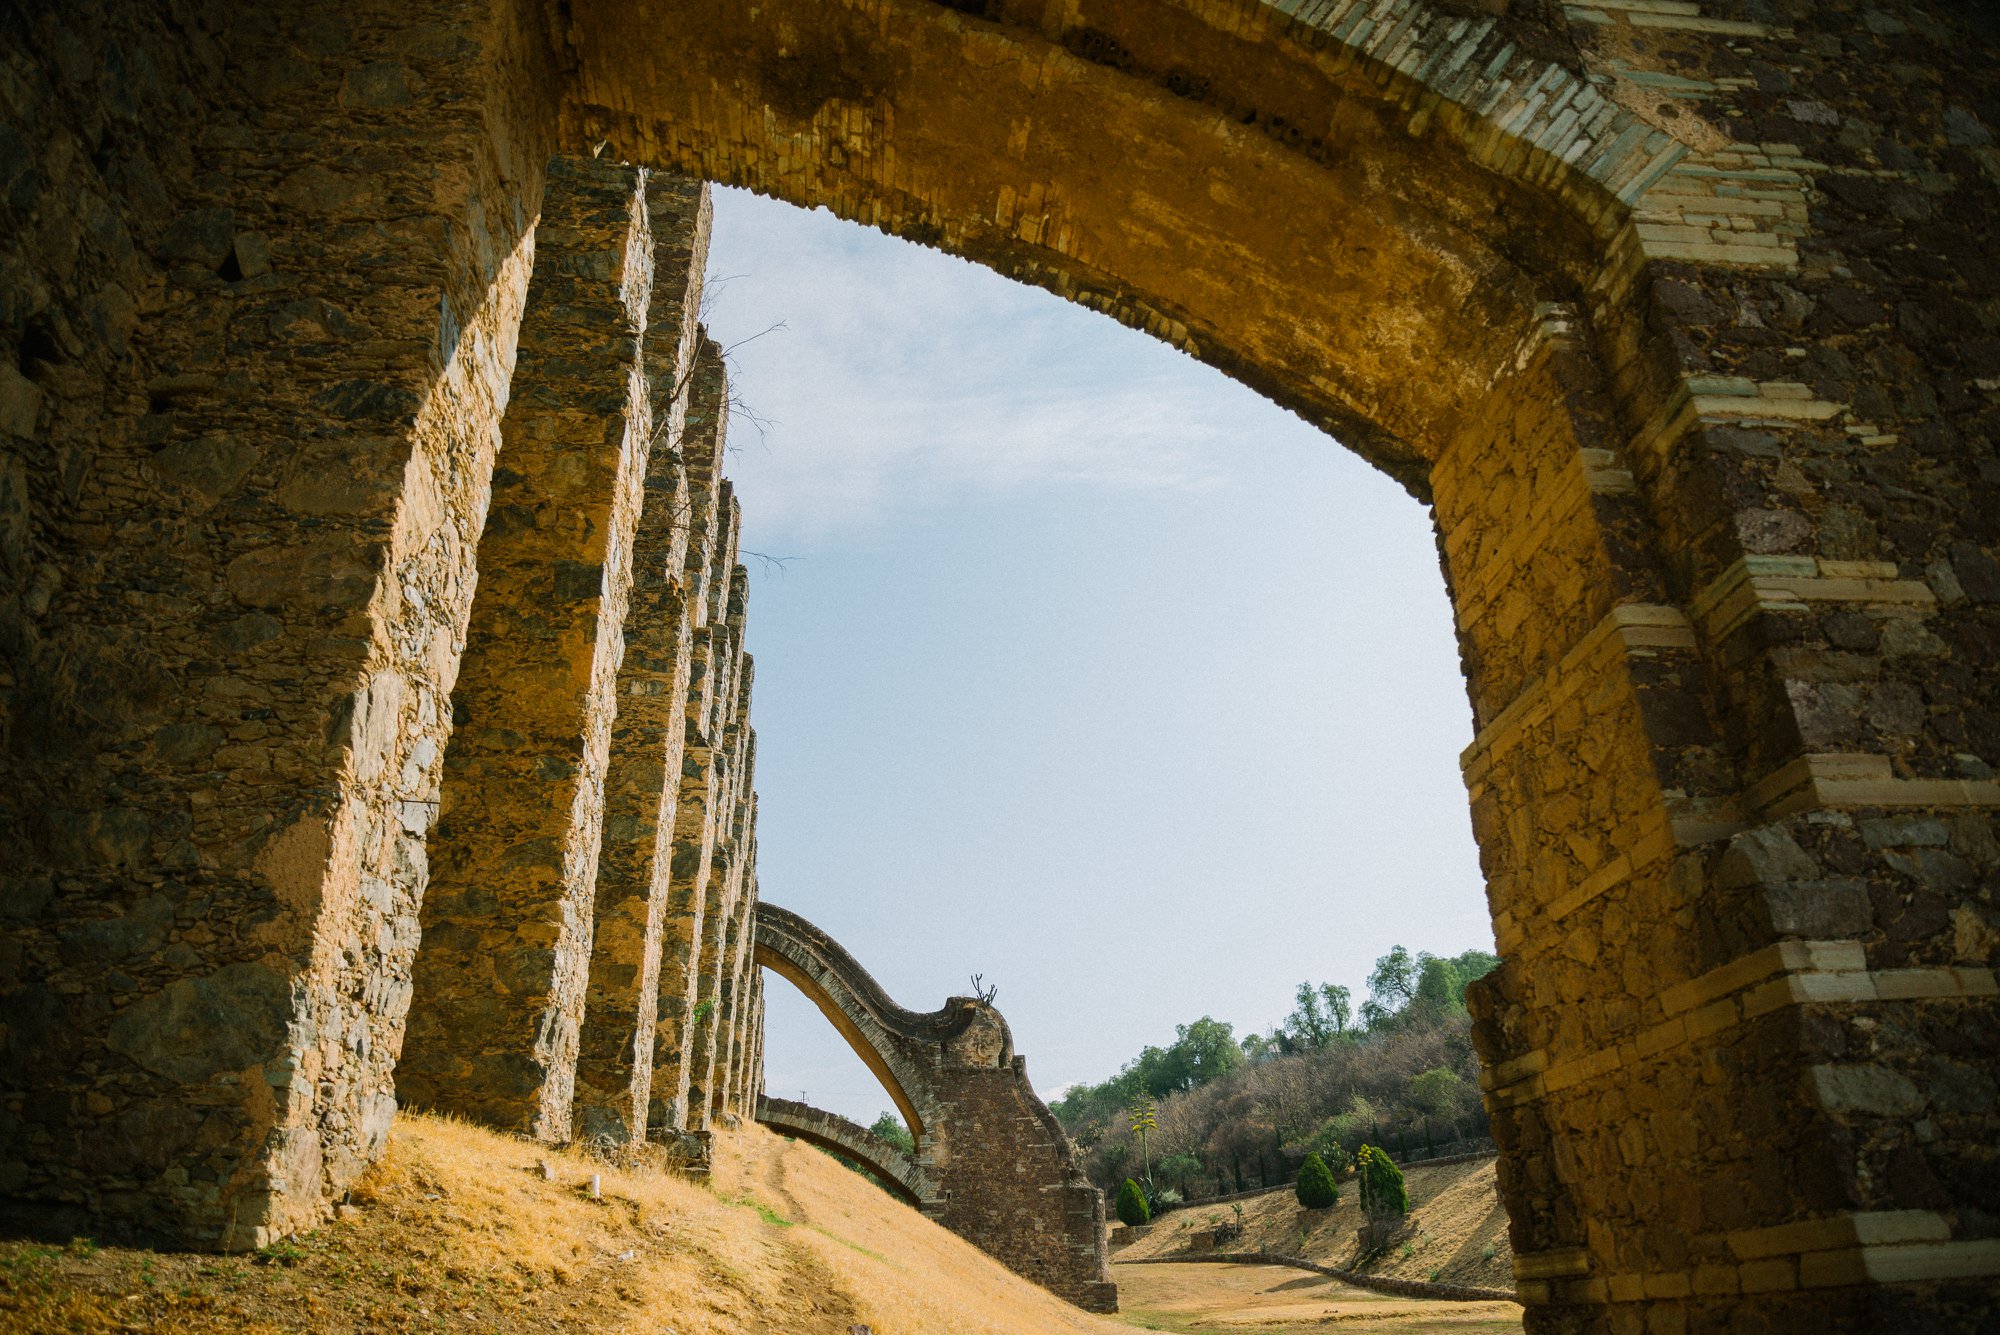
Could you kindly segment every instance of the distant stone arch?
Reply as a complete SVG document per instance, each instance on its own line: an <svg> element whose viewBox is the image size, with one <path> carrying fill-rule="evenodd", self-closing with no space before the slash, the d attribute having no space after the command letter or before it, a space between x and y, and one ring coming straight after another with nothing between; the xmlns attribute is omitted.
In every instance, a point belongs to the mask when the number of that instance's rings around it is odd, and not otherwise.
<svg viewBox="0 0 2000 1335"><path fill-rule="evenodd" d="M921 1202L926 1213L1030 1279L1089 1310L1116 1310L1116 1288L1107 1278L1103 1195L1080 1173L1068 1138L1025 1077L1025 1058L1015 1054L1006 1021L989 1003L969 997L952 997L937 1012L913 1012L896 1004L859 963L829 935L795 913L761 901L756 907L755 961L800 986L878 1077L899 1107L916 1141L909 1172L905 1191L932 1193ZM817 1108L765 1099L757 1114L778 1129L859 1157L888 1152L867 1147L879 1139Z"/></svg>

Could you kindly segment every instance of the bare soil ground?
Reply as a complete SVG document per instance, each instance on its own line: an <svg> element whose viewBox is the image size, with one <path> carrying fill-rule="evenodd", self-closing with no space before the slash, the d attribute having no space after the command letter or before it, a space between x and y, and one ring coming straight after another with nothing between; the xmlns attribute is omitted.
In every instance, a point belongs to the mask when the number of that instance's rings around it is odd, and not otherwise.
<svg viewBox="0 0 2000 1335"><path fill-rule="evenodd" d="M1412 1209L1402 1228L1373 1256L1363 1250L1360 1235L1363 1222L1352 1177L1341 1182L1338 1204L1327 1210L1305 1210L1289 1190L1241 1200L1243 1235L1219 1250L1281 1252L1369 1275L1503 1289L1513 1288L1506 1216L1495 1189L1494 1158L1435 1166L1413 1165L1404 1170ZM1165 1214L1146 1236L1114 1251L1113 1260L1172 1256L1188 1251L1192 1235L1238 1218L1229 1204L1191 1207ZM1113 1271L1122 1286L1135 1269L1118 1267Z"/></svg>
<svg viewBox="0 0 2000 1335"><path fill-rule="evenodd" d="M1348 1286L1325 1276L1272 1266L1189 1263L1114 1267L1125 1321L1140 1328L1198 1335L1325 1335L1330 1331L1368 1335L1428 1331L1468 1335L1522 1331L1521 1308L1510 1302L1436 1302L1394 1297Z"/></svg>

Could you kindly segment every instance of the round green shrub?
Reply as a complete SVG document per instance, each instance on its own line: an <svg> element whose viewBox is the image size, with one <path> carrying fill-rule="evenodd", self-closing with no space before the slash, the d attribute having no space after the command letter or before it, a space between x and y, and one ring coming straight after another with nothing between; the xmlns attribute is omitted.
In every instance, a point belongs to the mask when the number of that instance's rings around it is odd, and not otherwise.
<svg viewBox="0 0 2000 1335"><path fill-rule="evenodd" d="M1123 1223L1134 1227L1146 1224L1151 1216L1144 1193L1134 1180L1127 1178L1117 1194L1114 1212Z"/></svg>
<svg viewBox="0 0 2000 1335"><path fill-rule="evenodd" d="M1295 1190L1299 1204L1310 1209L1323 1209L1333 1206L1338 1198L1338 1188L1330 1170L1318 1153L1309 1153L1298 1173Z"/></svg>

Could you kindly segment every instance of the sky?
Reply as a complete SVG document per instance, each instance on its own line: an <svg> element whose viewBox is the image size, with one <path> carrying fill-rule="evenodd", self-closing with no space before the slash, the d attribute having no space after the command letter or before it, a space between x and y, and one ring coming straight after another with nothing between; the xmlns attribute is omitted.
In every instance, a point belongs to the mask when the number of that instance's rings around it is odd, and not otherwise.
<svg viewBox="0 0 2000 1335"><path fill-rule="evenodd" d="M1261 1033L1283 1018L1299 981L1362 984L1375 958L1397 944L1445 955L1493 945L1457 757L1472 729L1428 512L1394 483L1316 429L1197 361L1116 322L938 252L739 191L718 188L705 309L731 368L730 454L751 578L746 640L754 656L760 894L829 930L906 1007L929 1011L983 976L1042 1095L1100 1079L1203 1014ZM767 1088L869 1123L892 1103L808 1000L767 972Z"/></svg>

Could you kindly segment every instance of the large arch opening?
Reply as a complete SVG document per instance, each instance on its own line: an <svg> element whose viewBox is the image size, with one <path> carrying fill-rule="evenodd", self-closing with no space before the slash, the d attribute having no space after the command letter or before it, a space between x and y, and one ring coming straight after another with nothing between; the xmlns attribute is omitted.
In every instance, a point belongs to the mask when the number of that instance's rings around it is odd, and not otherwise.
<svg viewBox="0 0 2000 1335"><path fill-rule="evenodd" d="M581 6L563 35L569 134L623 155L772 194L939 246L1147 329L1320 424L1433 505L1478 735L1463 759L1502 967L1478 994L1479 1031L1524 1291L1537 1304L1596 1306L1615 1294L1680 1298L1709 1264L1746 1283L1741 1232L1815 1219L1852 1241L1850 1192L1772 1178L1769 1156L1840 1156L1861 1110L1807 1073L1819 1056L1796 1011L1869 956L1853 938L1821 951L1813 932L1851 933L1850 915L1800 912L1790 885L1820 864L1744 854L1745 840L1787 849L1815 842L1802 813L1868 804L1921 805L1944 789L1888 788L1887 733L1863 762L1822 755L1798 706L1816 669L1766 660L1765 622L1849 596L1885 609L1902 595L1838 585L1861 567L1769 563L1806 539L1741 507L1782 513L1781 485L1710 431L1810 432L1846 410L1773 366L1717 378L1677 334L1688 313L1654 297L1659 262L1736 266L1761 275L1795 266L1806 214L1801 176L1773 170L1774 198L1718 227L1688 199L1733 197L1730 136L1697 115L1664 131L1661 105L1619 88L1644 119L1607 99L1565 26L1424 4L948 6L913 1L866 7ZM1690 43L1773 33L1689 20ZM1781 569L1816 583L1793 602L1770 579ZM1725 1129L1747 1118L1766 1130L1754 1147ZM1665 1089L1671 1115L1640 1107L1646 1089ZM1773 1009L1747 995L1768 985L1788 996ZM1706 1185L1663 1194L1660 1174Z"/></svg>

